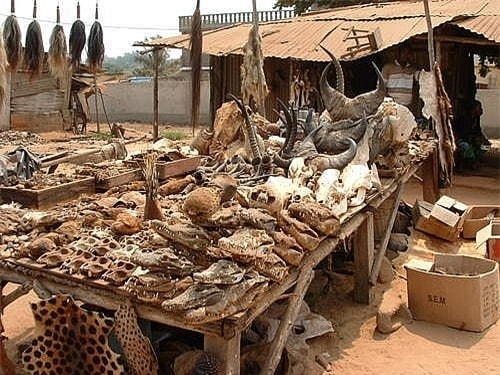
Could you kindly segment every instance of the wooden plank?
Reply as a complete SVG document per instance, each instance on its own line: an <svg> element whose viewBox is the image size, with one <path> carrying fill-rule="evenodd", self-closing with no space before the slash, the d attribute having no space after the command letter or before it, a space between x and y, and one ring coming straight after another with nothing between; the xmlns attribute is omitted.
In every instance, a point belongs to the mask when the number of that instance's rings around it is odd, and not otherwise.
<svg viewBox="0 0 500 375"><path fill-rule="evenodd" d="M365 220L356 231L354 242L354 300L357 302L369 305L373 298L373 290L370 285L369 278L370 272L373 264L374 256L374 236L373 215L372 213L368 213Z"/></svg>
<svg viewBox="0 0 500 375"><path fill-rule="evenodd" d="M435 150L424 162L422 168L423 186L422 184L423 192L423 200L429 202L434 203L439 197L439 188L438 183L439 179L438 168L438 155Z"/></svg>
<svg viewBox="0 0 500 375"><path fill-rule="evenodd" d="M87 178L55 186L37 190L29 189L19 189L15 187L0 187L0 195L3 201L8 202L14 201L20 203L24 206L34 208L43 209L51 207L59 203L68 201L76 198L81 194L95 194L95 179L92 177Z"/></svg>
<svg viewBox="0 0 500 375"><path fill-rule="evenodd" d="M121 186L132 182L141 180L143 177L141 169L135 169L125 172L121 173L115 176L108 177L103 180L98 182L96 180L96 189L99 191L108 190L114 187Z"/></svg>
<svg viewBox="0 0 500 375"><path fill-rule="evenodd" d="M159 179L164 179L172 177L180 176L193 171L199 166L201 162L201 156L196 156L164 163L160 162L157 163L158 170L159 174Z"/></svg>
<svg viewBox="0 0 500 375"><path fill-rule="evenodd" d="M227 340L219 336L209 335L204 335L204 350L216 355L223 367L219 373L222 375L240 375L240 350L241 334L237 333L231 340Z"/></svg>
<svg viewBox="0 0 500 375"><path fill-rule="evenodd" d="M64 129L64 124L61 112L55 112L46 114L28 113L17 113L11 112L11 130L22 131L42 132L61 131Z"/></svg>
<svg viewBox="0 0 500 375"><path fill-rule="evenodd" d="M12 88L12 98L16 99L21 97L35 95L40 93L53 91L58 89L57 82L56 78L50 77L45 78L41 78L36 80L18 81L14 82Z"/></svg>

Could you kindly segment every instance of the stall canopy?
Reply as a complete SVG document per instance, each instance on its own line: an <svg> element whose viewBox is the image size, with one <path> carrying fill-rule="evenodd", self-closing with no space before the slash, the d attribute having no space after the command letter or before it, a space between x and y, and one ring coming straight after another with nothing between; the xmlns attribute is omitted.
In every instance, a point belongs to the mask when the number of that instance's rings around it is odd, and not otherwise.
<svg viewBox="0 0 500 375"><path fill-rule="evenodd" d="M369 4L331 9L308 13L304 15L285 20L262 23L259 28L263 39L262 46L264 56L285 59L289 58L310 61L329 61L328 57L319 46L324 46L342 60L352 60L376 53L398 44L414 36L427 32L423 1L400 1L396 2ZM500 1L490 0L429 1L433 28L445 24L451 24L479 35L486 43L494 46L500 44ZM216 56L243 55L242 47L247 40L251 24L236 24L231 26L203 32L203 53ZM134 44L138 46L189 49L189 35L180 35ZM353 54L349 54L357 41L363 44L363 38L352 38L364 35L371 36L372 43L370 47Z"/></svg>

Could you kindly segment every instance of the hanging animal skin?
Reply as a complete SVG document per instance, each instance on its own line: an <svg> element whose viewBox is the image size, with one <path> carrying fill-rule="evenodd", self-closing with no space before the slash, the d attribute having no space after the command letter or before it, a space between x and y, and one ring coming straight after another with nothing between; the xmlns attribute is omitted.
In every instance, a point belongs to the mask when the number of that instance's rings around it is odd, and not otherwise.
<svg viewBox="0 0 500 375"><path fill-rule="evenodd" d="M7 17L4 23L3 38L5 42L5 46L8 63L11 71L16 71L18 66L21 62L22 58L22 44L21 40L22 36L19 24L15 15L15 1L11 0L11 15Z"/></svg>
<svg viewBox="0 0 500 375"><path fill-rule="evenodd" d="M69 41L70 51L71 60L74 72L78 72L80 65L82 52L85 46L86 38L85 24L80 20L80 5L78 1L77 6L77 20L73 24L70 31Z"/></svg>
<svg viewBox="0 0 500 375"><path fill-rule="evenodd" d="M35 0L33 10L33 21L29 25L27 29L24 56L24 63L25 67L31 74L31 78L35 77L40 75L42 71L44 62L44 50L43 39L40 25L36 19L37 11L37 4Z"/></svg>
<svg viewBox="0 0 500 375"><path fill-rule="evenodd" d="M63 79L66 73L67 69L67 47L66 38L63 27L60 23L60 9L57 5L57 23L54 28L50 37L50 44L48 54L48 59L49 69L52 75L57 78L61 80Z"/></svg>

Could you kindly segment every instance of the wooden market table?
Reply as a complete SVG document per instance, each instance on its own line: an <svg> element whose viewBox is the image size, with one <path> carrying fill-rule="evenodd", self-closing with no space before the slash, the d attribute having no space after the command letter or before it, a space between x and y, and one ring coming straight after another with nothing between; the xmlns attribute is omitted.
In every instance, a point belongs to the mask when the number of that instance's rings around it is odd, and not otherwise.
<svg viewBox="0 0 500 375"><path fill-rule="evenodd" d="M341 220L340 235L334 238L330 237L323 240L317 249L305 256L301 266L295 269L280 283L274 283L263 293L256 298L248 309L218 321L199 325L188 322L181 315L133 300L133 305L140 318L204 334L204 349L217 355L225 365L224 374L236 375L240 373L240 342L242 332L275 301L289 297L288 307L282 319L260 375L272 375L277 367L291 327L297 316L303 299L314 274L314 268L324 259L335 250L338 242L354 234L354 297L357 302L370 304L373 289L384 254L400 201L402 186L423 165L423 180L424 198L433 202L438 192L437 187L437 161L434 151L428 158L411 166L402 176L382 179L382 189L366 199L363 205L350 210ZM98 281L85 279L85 284L74 275L66 275L32 265L6 260L0 260L0 310L18 296L13 294L21 295L31 288L53 294L69 294L75 299L110 310L115 310L126 301L132 298L126 291ZM9 282L22 285L19 289L6 296L2 294L3 287ZM375 252L375 242L382 251Z"/></svg>

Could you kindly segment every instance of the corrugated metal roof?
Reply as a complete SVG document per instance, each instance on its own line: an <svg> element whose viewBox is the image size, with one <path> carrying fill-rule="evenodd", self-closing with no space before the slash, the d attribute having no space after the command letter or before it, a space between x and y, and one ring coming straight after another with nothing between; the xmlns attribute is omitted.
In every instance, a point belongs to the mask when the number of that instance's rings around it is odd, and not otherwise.
<svg viewBox="0 0 500 375"><path fill-rule="evenodd" d="M453 22L452 23L458 26L478 34L482 35L486 38L490 40L495 42L500 43L500 15L489 15L483 16L475 17Z"/></svg>
<svg viewBox="0 0 500 375"><path fill-rule="evenodd" d="M312 61L329 61L328 57L319 47L320 43L338 57L346 54L348 47L353 45L353 41L344 39L349 29L353 28L373 32L378 28L381 38L377 51L360 53L354 57L358 58L385 49L417 35L427 32L427 28L422 1L401 1L397 2L346 7L311 13L288 20L263 23L259 27L262 38L262 50L265 57L289 58ZM433 27L464 17L473 17L453 22L459 26L480 34L493 41L500 42L498 26L498 14L500 14L500 0L440 0L430 2ZM203 52L212 55L242 54L242 47L246 43L251 25L241 24L220 29L208 31L203 34ZM142 44L150 47L161 46L173 48L189 48L189 35L181 35L176 37L162 38Z"/></svg>

